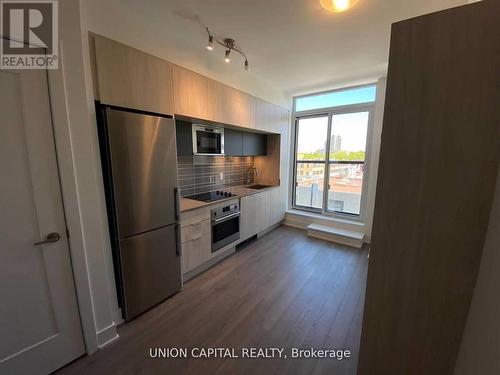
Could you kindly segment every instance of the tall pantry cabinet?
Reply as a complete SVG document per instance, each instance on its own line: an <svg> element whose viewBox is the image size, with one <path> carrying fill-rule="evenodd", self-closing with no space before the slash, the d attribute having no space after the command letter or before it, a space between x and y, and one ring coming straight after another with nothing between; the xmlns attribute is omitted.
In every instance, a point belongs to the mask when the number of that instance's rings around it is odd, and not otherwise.
<svg viewBox="0 0 500 375"><path fill-rule="evenodd" d="M498 167L500 152L499 80L500 54L500 3L493 0L479 2L395 23L392 28L386 100L382 135L380 160L364 315L357 375L452 375L454 368L479 268Z"/></svg>

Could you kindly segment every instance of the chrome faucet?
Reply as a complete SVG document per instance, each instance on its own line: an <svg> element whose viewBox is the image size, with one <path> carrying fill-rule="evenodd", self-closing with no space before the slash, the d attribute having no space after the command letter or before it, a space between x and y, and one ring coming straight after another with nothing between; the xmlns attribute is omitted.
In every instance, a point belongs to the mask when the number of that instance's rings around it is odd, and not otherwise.
<svg viewBox="0 0 500 375"><path fill-rule="evenodd" d="M248 169L247 174L247 184L249 184L251 183L250 172L254 171L254 183L255 181L255 177L259 175L259 172L255 165L255 163L253 166Z"/></svg>

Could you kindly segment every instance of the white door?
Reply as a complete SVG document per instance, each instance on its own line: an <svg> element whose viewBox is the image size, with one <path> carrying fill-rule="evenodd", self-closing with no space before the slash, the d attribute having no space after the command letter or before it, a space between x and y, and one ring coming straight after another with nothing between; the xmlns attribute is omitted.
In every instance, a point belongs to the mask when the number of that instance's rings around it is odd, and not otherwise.
<svg viewBox="0 0 500 375"><path fill-rule="evenodd" d="M74 286L54 145L46 73L41 70L0 71L0 294L0 374L47 374L85 353ZM58 233L61 238L57 241L41 245L33 244L46 239L50 233Z"/></svg>

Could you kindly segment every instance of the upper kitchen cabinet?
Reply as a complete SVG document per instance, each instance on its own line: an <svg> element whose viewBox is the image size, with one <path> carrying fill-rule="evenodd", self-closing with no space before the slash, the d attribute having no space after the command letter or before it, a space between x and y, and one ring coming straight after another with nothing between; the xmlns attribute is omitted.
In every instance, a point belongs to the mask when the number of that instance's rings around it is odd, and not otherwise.
<svg viewBox="0 0 500 375"><path fill-rule="evenodd" d="M224 151L226 156L243 156L243 132L227 128L224 131Z"/></svg>
<svg viewBox="0 0 500 375"><path fill-rule="evenodd" d="M255 98L242 92L199 74L180 67L174 66L174 91L175 113L180 115L248 128L253 128L255 121Z"/></svg>
<svg viewBox="0 0 500 375"><path fill-rule="evenodd" d="M260 156L267 155L267 135L263 134L248 132L242 132L243 137L242 144L243 148L242 153L243 156Z"/></svg>
<svg viewBox="0 0 500 375"><path fill-rule="evenodd" d="M221 122L236 125L247 128L255 128L255 119L256 103L255 98L238 90L232 88L221 84L221 96L220 100L223 106L221 114L223 118Z"/></svg>
<svg viewBox="0 0 500 375"><path fill-rule="evenodd" d="M279 107L263 100L257 98L255 99L256 105L255 128L262 131L267 131L274 132L278 122L279 124L281 107Z"/></svg>
<svg viewBox="0 0 500 375"><path fill-rule="evenodd" d="M192 127L192 123L178 119L176 119L176 134L177 156L193 156L193 148Z"/></svg>
<svg viewBox="0 0 500 375"><path fill-rule="evenodd" d="M174 110L173 104L172 81L172 65L166 61L109 39L93 34L90 38L91 48L94 52L92 61L95 97L103 103L113 105L164 114L173 114Z"/></svg>
<svg viewBox="0 0 500 375"><path fill-rule="evenodd" d="M175 65L173 71L173 86L174 98L175 114L202 119L212 120L211 112L208 100L209 96L208 91L208 83L209 79L204 76Z"/></svg>

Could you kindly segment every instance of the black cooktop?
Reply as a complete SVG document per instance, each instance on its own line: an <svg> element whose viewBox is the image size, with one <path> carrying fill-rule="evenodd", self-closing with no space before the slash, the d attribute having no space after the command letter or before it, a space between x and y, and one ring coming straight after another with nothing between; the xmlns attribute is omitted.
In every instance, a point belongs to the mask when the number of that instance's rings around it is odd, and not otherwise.
<svg viewBox="0 0 500 375"><path fill-rule="evenodd" d="M236 194L230 192L219 190L215 191L205 193L201 193L189 196L187 196L184 198L205 202L212 202L237 196L236 195Z"/></svg>

